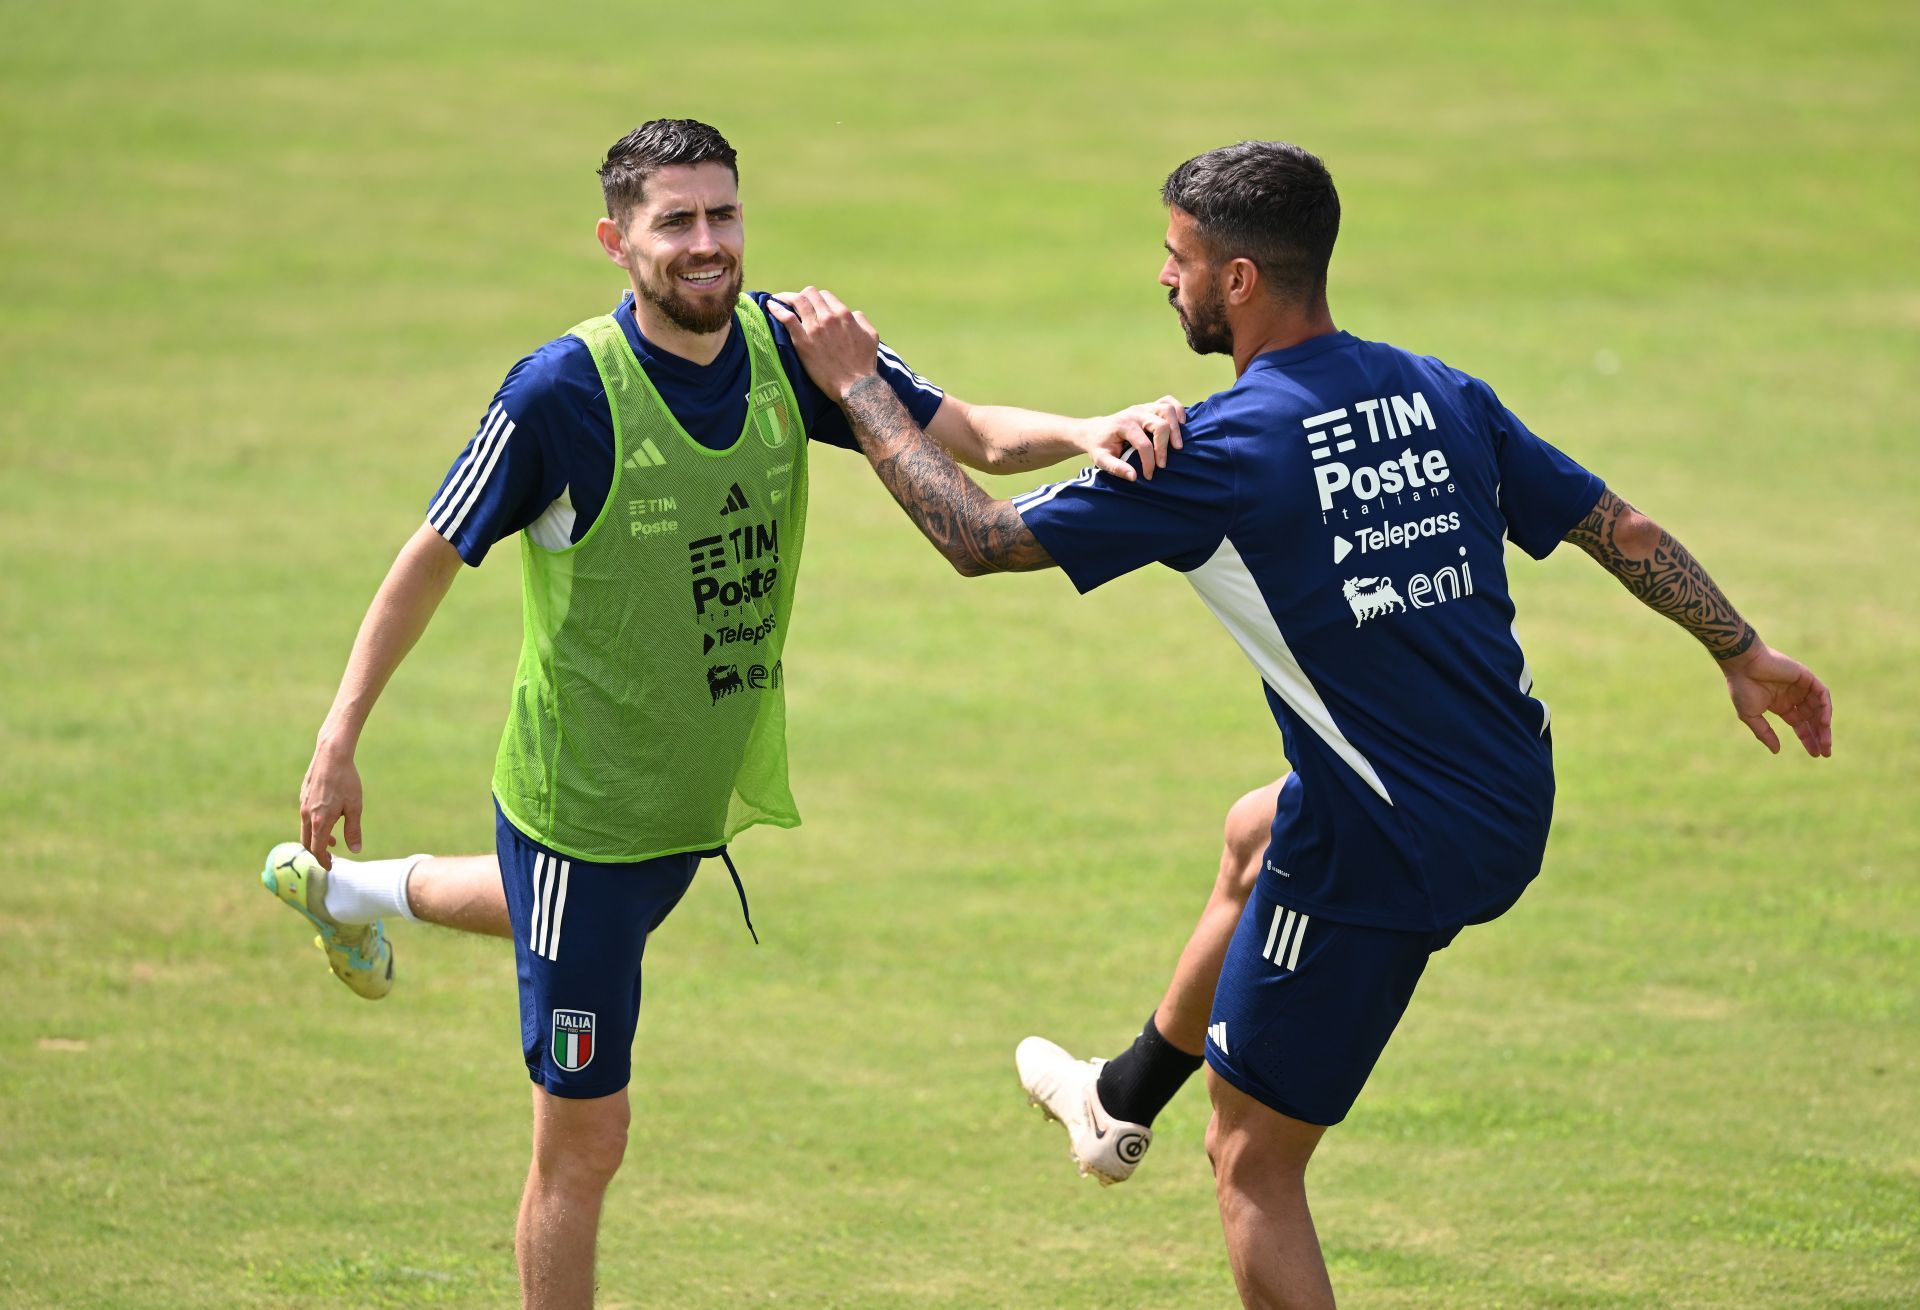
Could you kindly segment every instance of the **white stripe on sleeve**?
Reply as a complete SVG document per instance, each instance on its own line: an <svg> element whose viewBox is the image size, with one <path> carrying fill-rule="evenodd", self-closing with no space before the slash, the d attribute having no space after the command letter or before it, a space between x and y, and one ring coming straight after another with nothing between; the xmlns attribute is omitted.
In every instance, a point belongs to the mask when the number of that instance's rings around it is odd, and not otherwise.
<svg viewBox="0 0 1920 1310"><path fill-rule="evenodd" d="M878 347L879 358L905 374L911 379L916 389L932 395L944 396L944 391L910 368L901 357L883 342Z"/></svg>
<svg viewBox="0 0 1920 1310"><path fill-rule="evenodd" d="M464 452L428 511L428 519L437 526L442 512L456 499L465 487L494 433L506 420L504 407L496 403L478 429L475 438Z"/></svg>
<svg viewBox="0 0 1920 1310"><path fill-rule="evenodd" d="M500 432L491 450L484 467L468 492L464 501L450 523L442 530L442 535L450 539L457 534L466 517L476 503L516 426L513 422L509 420Z"/></svg>

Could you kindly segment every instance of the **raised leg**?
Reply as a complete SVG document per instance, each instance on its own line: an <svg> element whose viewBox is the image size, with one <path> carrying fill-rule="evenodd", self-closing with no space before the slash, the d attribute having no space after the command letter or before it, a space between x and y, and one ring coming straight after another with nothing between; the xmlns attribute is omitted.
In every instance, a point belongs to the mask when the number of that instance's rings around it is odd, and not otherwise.
<svg viewBox="0 0 1920 1310"><path fill-rule="evenodd" d="M514 936L496 855L428 857L416 863L406 883L405 892L411 914L419 920L463 931L506 938Z"/></svg>
<svg viewBox="0 0 1920 1310"><path fill-rule="evenodd" d="M1189 1055L1202 1054L1213 997L1226 951L1260 871L1283 778L1243 795L1228 811L1219 870L1211 894L1180 956L1167 989L1154 1015L1155 1026L1170 1044Z"/></svg>

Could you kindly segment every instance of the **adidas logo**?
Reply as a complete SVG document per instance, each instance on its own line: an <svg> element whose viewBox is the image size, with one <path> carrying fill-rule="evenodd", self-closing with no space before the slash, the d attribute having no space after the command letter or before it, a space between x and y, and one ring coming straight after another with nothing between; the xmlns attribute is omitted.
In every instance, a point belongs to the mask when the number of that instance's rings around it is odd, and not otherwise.
<svg viewBox="0 0 1920 1310"><path fill-rule="evenodd" d="M740 485L736 482L731 485L726 501L719 513L723 516L750 508L747 498Z"/></svg>
<svg viewBox="0 0 1920 1310"><path fill-rule="evenodd" d="M624 467L631 469L662 466L666 463L663 455L653 441L649 439L643 439L636 450L624 463Z"/></svg>
<svg viewBox="0 0 1920 1310"><path fill-rule="evenodd" d="M1230 1054L1227 1039L1226 1025L1224 1021L1210 1025L1208 1032L1208 1039L1224 1054Z"/></svg>

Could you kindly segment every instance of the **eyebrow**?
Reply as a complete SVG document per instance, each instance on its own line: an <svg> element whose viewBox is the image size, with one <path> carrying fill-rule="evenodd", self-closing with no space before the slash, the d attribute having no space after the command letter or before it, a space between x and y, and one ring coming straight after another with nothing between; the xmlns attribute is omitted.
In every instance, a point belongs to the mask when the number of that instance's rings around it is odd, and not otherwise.
<svg viewBox="0 0 1920 1310"><path fill-rule="evenodd" d="M656 217L655 223L664 223L677 219L690 218L698 211L694 208L684 207L665 211ZM738 204L726 204L712 207L707 211L710 217L721 218L730 217L738 211Z"/></svg>

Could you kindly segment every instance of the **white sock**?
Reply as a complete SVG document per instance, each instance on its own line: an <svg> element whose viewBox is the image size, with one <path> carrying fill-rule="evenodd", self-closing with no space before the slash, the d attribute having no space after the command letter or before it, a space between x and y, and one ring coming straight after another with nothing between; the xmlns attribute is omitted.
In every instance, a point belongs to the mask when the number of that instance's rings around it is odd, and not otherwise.
<svg viewBox="0 0 1920 1310"><path fill-rule="evenodd" d="M430 855L421 853L395 859L358 861L336 856L328 877L325 905L326 913L342 924L361 925L391 916L417 921L407 899L407 883L414 867Z"/></svg>

